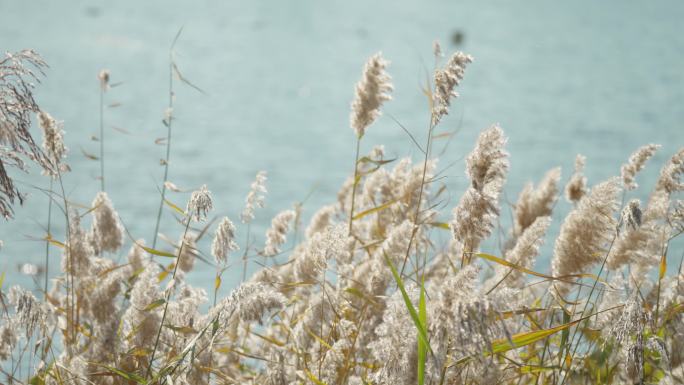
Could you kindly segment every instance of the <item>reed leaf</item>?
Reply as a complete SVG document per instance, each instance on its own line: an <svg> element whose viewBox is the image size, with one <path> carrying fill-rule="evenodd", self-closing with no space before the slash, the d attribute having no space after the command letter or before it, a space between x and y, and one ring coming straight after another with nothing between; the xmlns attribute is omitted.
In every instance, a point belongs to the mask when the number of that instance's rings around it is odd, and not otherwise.
<svg viewBox="0 0 684 385"><path fill-rule="evenodd" d="M401 292L404 302L415 325L418 330L418 337L425 345L430 353L434 356L433 351L429 343L427 332L422 323L420 317L412 303L406 291L402 280L397 270L385 253L383 253L386 262L390 268L396 283Z"/></svg>

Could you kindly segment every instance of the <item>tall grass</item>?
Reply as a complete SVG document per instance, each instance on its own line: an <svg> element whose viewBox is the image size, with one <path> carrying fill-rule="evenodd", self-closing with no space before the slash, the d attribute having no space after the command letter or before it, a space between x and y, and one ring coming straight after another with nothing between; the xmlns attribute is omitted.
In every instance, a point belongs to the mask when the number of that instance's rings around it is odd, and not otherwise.
<svg viewBox="0 0 684 385"><path fill-rule="evenodd" d="M637 188L638 173L658 148L652 144L637 150L623 167L621 175L588 187L581 160L565 188L575 208L561 221L561 231L554 243L550 273L532 270L562 190L560 170L553 167L538 185L528 184L511 207L513 222L500 252L483 248L500 218L500 197L509 166L505 132L496 124L483 130L465 163L469 186L450 213L439 210L448 190L439 183L437 160L431 150L435 131L453 101L471 58L457 51L443 66L436 65L433 79L426 84L430 121L426 132L421 161L386 159L382 146L355 156L355 170L332 203L318 209L295 246L282 251L298 213L286 209L273 219L264 245L255 245L248 235L239 259L230 254L238 250L234 224L226 217L217 226L212 247L216 271L212 299L203 289L190 286L186 278L203 254L197 242L213 224L202 225L212 208L212 197L205 186L193 193L185 209L169 202L162 188L158 222L165 207L181 218L179 246L171 250L148 246L130 234L131 249L122 251L124 228L105 192L100 192L89 209L77 214L65 196L59 165L63 156L52 156L47 145L40 154L60 185L59 193L51 192L51 205L61 210L67 223L65 234L46 234L49 247L61 251L61 268L41 301L23 287L0 288L0 356L3 381L10 384L425 384L674 384L684 383L684 302L680 250L673 250L673 241L684 232L684 205L681 201L684 147L665 163L647 202L624 199ZM384 59L376 54L367 62L352 105L351 127L355 130L357 150L366 129L378 118L392 88ZM223 299L216 296L223 270L245 268L247 259L259 256L283 262L266 264ZM265 173L260 172L248 195L241 225L250 227L256 208L264 205ZM7 134L27 127L1 125L0 148L13 156ZM165 177L167 181L172 121L169 117ZM449 235L447 244L436 243L438 232ZM170 107L173 100L172 81L175 68L171 60ZM441 58L441 48L436 46L435 57ZM90 230L81 226L90 218Z"/></svg>

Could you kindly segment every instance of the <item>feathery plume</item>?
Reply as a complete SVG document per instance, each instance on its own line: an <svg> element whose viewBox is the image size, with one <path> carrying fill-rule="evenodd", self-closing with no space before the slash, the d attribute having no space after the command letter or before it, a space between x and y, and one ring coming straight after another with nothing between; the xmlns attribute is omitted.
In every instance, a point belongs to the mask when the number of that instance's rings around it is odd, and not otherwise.
<svg viewBox="0 0 684 385"><path fill-rule="evenodd" d="M579 202L582 197L587 193L586 188L587 178L584 176L583 171L586 161L586 157L580 154L577 154L575 162L575 169L573 174L570 180L566 186L565 192L568 202L575 203Z"/></svg>
<svg viewBox="0 0 684 385"><path fill-rule="evenodd" d="M51 162L35 143L29 131L31 124L31 116L40 110L33 96L34 86L33 82L40 82L38 74L43 74L43 68L48 66L39 55L30 49L14 53L6 52L4 57L0 57L0 214L7 219L11 217L13 213L12 206L17 199L22 204L24 197L16 187L13 180L7 172L8 167L15 167L26 172L27 168L21 156L30 159L46 170L51 168Z"/></svg>
<svg viewBox="0 0 684 385"><path fill-rule="evenodd" d="M63 122L57 122L48 112L40 111L37 115L38 121L43 133L43 140L42 147L53 167L43 170L43 174L51 176L54 178L57 177L57 172L66 172L70 170L69 166L61 161L66 157L68 150L64 144L63 137L64 133L63 126Z"/></svg>
<svg viewBox="0 0 684 385"><path fill-rule="evenodd" d="M284 296L263 283L251 282L243 284L232 291L230 295L221 300L209 313L211 319L218 316L219 325L227 325L229 320L235 315L241 320L246 322L253 321L260 321L263 314L280 308L285 304L286 300Z"/></svg>
<svg viewBox="0 0 684 385"><path fill-rule="evenodd" d="M409 240L413 231L414 223L407 219L398 225L392 228L380 246L373 253L369 263L369 271L358 269L356 279L360 282L365 282L367 292L375 296L383 296L392 279L391 273L387 268L386 257L396 266L403 258L409 245ZM414 243L413 247L417 246Z"/></svg>
<svg viewBox="0 0 684 385"><path fill-rule="evenodd" d="M239 250L239 247L235 241L235 227L228 217L224 217L217 228L215 234L212 244L212 254L214 257L216 262L220 264L225 264L227 261L228 254L233 251Z"/></svg>
<svg viewBox="0 0 684 385"><path fill-rule="evenodd" d="M96 196L92 203L93 208L92 213L93 218L92 222L91 235L92 245L96 254L103 252L117 252L123 244L123 229L116 212L106 192L100 191Z"/></svg>
<svg viewBox="0 0 684 385"><path fill-rule="evenodd" d="M180 254L177 261L179 270L186 273L190 272L193 269L196 257L198 252L196 242L197 238L197 234L188 233L183 240L179 241L177 248L176 254ZM171 283L175 285L175 282Z"/></svg>
<svg viewBox="0 0 684 385"><path fill-rule="evenodd" d="M498 199L504 183L508 166L507 154L504 149L506 139L502 130L498 125L494 125L480 134L475 149L471 152L466 161L467 165L466 171L471 181L471 185L453 211L451 226L454 238L463 244L465 251L475 251L481 241L490 235L495 220L499 213Z"/></svg>
<svg viewBox="0 0 684 385"><path fill-rule="evenodd" d="M331 222L332 217L336 211L336 207L333 205L324 206L315 213L312 218L309 225L306 230L306 237L310 239L316 233L324 231L327 229Z"/></svg>
<svg viewBox="0 0 684 385"><path fill-rule="evenodd" d="M292 210L285 210L276 215L271 222L271 227L266 234L266 242L263 254L266 256L273 256L279 253L280 251L279 247L286 242L286 235L289 229L290 223L295 217L295 212Z"/></svg>
<svg viewBox="0 0 684 385"><path fill-rule="evenodd" d="M612 178L592 188L590 192L579 201L576 208L568 214L560 229L560 233L555 243L552 264L552 271L554 276L563 276L578 273L586 273L591 266L603 260L607 245L611 240L616 228L616 222L614 214L618 206L617 200L620 189L618 179Z"/></svg>
<svg viewBox="0 0 684 385"><path fill-rule="evenodd" d="M208 190L206 185L202 185L200 189L193 192L189 201L187 205L186 212L190 217L190 219L194 219L199 222L204 220L209 212L213 207L211 192Z"/></svg>
<svg viewBox="0 0 684 385"><path fill-rule="evenodd" d="M342 265L341 261L346 261L349 255L348 250L348 243L349 239L345 227L339 224L335 226L330 226L323 231L315 233L308 241L305 245L303 252L298 254L294 262L294 267L295 273L300 280L315 280L320 278L320 272L326 268L328 260L333 260L338 261L338 268Z"/></svg>
<svg viewBox="0 0 684 385"><path fill-rule="evenodd" d="M20 326L24 328L24 334L29 340L37 328L44 328L47 316L47 312L42 303L38 301L32 293L18 286L13 286L10 290L8 297L10 303L15 306L15 310Z"/></svg>
<svg viewBox="0 0 684 385"><path fill-rule="evenodd" d="M549 216L558 197L558 185L561 175L561 168L554 168L546 173L546 174L535 190L532 183L527 184L522 191L515 206L515 220L513 232L513 236L517 237L539 217Z"/></svg>
<svg viewBox="0 0 684 385"><path fill-rule="evenodd" d="M451 102L451 98L458 98L458 93L453 89L459 85L464 76L466 66L474 59L469 55L467 55L462 52L457 52L453 54L444 68L435 70L434 77L434 91L432 97L432 114L431 123L433 126L437 125L444 115L448 114L448 108Z"/></svg>
<svg viewBox="0 0 684 385"><path fill-rule="evenodd" d="M654 144L647 144L649 145L642 146L631 155L627 163L622 165L621 169L621 173L623 184L626 190L635 190L638 186L634 179L637 173L643 169L646 163L655 153L661 146Z"/></svg>
<svg viewBox="0 0 684 385"><path fill-rule="evenodd" d="M241 221L245 224L250 223L254 218L254 212L256 208L263 208L265 198L264 196L267 192L265 185L267 177L266 171L258 171L255 181L251 184L251 188L245 200L245 206L241 214Z"/></svg>
<svg viewBox="0 0 684 385"><path fill-rule="evenodd" d="M66 273L70 273L77 277L81 277L87 274L91 265L91 257L94 253L88 234L80 227L80 217L75 211L70 214L69 226L70 224L69 238L63 253L61 264L62 271Z"/></svg>
<svg viewBox="0 0 684 385"><path fill-rule="evenodd" d="M0 361L4 361L8 359L11 355L13 350L17 343L19 338L17 330L19 326L17 323L18 321L12 317L8 318L10 319L5 320L0 327Z"/></svg>
<svg viewBox="0 0 684 385"><path fill-rule="evenodd" d="M145 244L144 239L139 239L132 244L127 256L127 260L131 267L131 272L134 273L141 271L144 267L146 252L143 248Z"/></svg>
<svg viewBox="0 0 684 385"><path fill-rule="evenodd" d="M350 124L359 139L365 134L365 129L373 123L381 114L380 109L383 103L391 99L390 93L393 89L391 82L391 77L386 73L385 69L389 62L383 59L381 53L377 53L370 58L365 65L362 79L356 84L356 94L351 106Z"/></svg>
<svg viewBox="0 0 684 385"><path fill-rule="evenodd" d="M505 259L510 262L527 269L531 268L542 244L544 243L544 237L551 222L551 218L547 216L542 216L536 218L532 224L525 229L517 239L514 247L506 252ZM495 268L495 274L485 285L485 287L491 288L502 283L504 287L518 288L522 288L524 281L523 273L515 269L505 267L499 264Z"/></svg>
<svg viewBox="0 0 684 385"><path fill-rule="evenodd" d="M662 169L656 185L656 191L664 191L670 194L684 190L684 183L682 183L680 179L684 171L684 146L674 155L670 159Z"/></svg>

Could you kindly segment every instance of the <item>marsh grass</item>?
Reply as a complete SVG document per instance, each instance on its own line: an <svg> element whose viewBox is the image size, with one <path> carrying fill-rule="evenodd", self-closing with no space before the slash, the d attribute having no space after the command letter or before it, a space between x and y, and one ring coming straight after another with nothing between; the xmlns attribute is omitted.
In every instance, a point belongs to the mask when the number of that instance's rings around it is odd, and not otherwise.
<svg viewBox="0 0 684 385"><path fill-rule="evenodd" d="M164 121L166 127L164 177L151 248L127 231L104 191L104 135L100 128L102 192L83 210L66 198L59 158L44 155L28 135L27 113L39 110L35 103L22 103L18 121L2 121L0 143L4 163L22 154L51 170L45 259L53 248L61 253L61 271L44 282L44 301L21 287L0 287L0 366L5 383L16 384L420 384L678 384L684 381L684 299L681 253L672 246L684 229L681 176L684 172L684 148L664 164L648 202L626 201L626 193L636 188L635 178L657 147L652 145L630 157L620 177L586 187L582 157L565 187L574 209L562 220L561 233L554 242L551 273L532 270L562 189L559 169L552 169L537 186L529 184L510 208L514 220L499 253L481 248L499 221L501 192L508 169L505 133L497 124L483 130L465 164L470 185L451 213L444 212L446 191L433 152L435 132L453 100L471 57L458 52L440 68L441 48L435 47L435 74L424 86L429 112L425 144L410 138L424 156L417 164L410 159L386 159L382 146L361 155L360 140L377 117L392 88L381 55L371 56L358 83L350 121L356 135L355 169L332 204L319 208L300 237L301 204L274 217L263 246L249 232L257 208L264 206L266 173L259 172L247 196L240 220L248 233L238 257L234 225L227 217L218 223L212 247L213 264L198 241L213 228L211 195L206 186L194 192L184 210L168 195L174 78L193 86L179 72L172 58L179 32L170 48L169 111ZM164 209L176 216L180 241L170 250L156 243ZM197 261L214 266L213 295L188 284L186 279ZM242 283L226 297L217 297L223 271L243 268ZM52 234L51 220L61 211L66 224L65 234ZM32 52L27 63L13 61L12 74L31 75L17 66L43 63ZM247 261L265 260L253 277L244 277ZM4 214L18 191L4 190ZM124 233L132 241L130 251L121 250ZM24 147L12 139L20 132ZM92 221L90 231L83 228L82 221ZM447 244L435 241L447 233Z"/></svg>

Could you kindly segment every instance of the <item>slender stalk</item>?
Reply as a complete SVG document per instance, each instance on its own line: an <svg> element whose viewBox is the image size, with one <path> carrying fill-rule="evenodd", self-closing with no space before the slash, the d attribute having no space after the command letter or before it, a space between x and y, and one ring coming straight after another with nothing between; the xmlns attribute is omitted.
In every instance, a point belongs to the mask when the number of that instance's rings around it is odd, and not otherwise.
<svg viewBox="0 0 684 385"><path fill-rule="evenodd" d="M418 198L418 200L414 214L413 222L413 228L409 242L400 273L400 276L403 275L404 270L409 257L411 248L418 229L418 219L420 212L422 200L422 196L424 191L425 180L429 158L431 151L432 137L433 131L435 126L431 123L429 127L426 147L421 180Z"/></svg>
<svg viewBox="0 0 684 385"><path fill-rule="evenodd" d="M348 230L349 236L352 236L352 225L354 214L355 203L355 199L357 188L359 175L358 177L358 163L360 148L360 144L361 136L357 136L355 156L354 169L354 175L352 193L351 202L351 206L349 220Z"/></svg>
<svg viewBox="0 0 684 385"><path fill-rule="evenodd" d="M657 327L658 323L660 306L661 290L661 284L663 276L660 272L659 268L658 283L658 287L656 304L655 319L655 324ZM667 255L668 249L668 243L665 243L662 249L661 254L662 258L660 267L664 263L662 262L666 262Z"/></svg>
<svg viewBox="0 0 684 385"><path fill-rule="evenodd" d="M610 251L617 237L617 233L613 238L607 251L600 268L586 301L585 302L582 312L580 314L580 318L583 316L587 308L591 298L606 264ZM577 334L579 329L579 324L575 329L570 340L570 344L569 347L573 346ZM581 335L580 339L574 347L570 359L571 362L575 355L581 341ZM568 373L566 372L561 383L563 385L568 378ZM560 371L562 371L565 366L564 362L561 364ZM577 290L581 290L581 288Z"/></svg>
<svg viewBox="0 0 684 385"><path fill-rule="evenodd" d="M244 252L242 257L243 261L243 267L242 278L241 283L245 282L246 278L247 266L247 255L249 247L249 241L251 226L251 222L247 224L247 233L245 243Z"/></svg>
<svg viewBox="0 0 684 385"><path fill-rule="evenodd" d="M66 238L65 249L67 260L67 269L68 269L66 285L67 299L66 297L67 307L67 321L70 314L72 322L74 318L74 310L75 306L74 299L75 291L74 287L73 264L71 256L71 242L69 210L61 172L58 168L57 173L62 196L63 200L66 224ZM75 327L71 321L66 329L66 344L68 345L70 341L69 338L69 326L71 326L71 338L75 338ZM67 349L69 356L71 356L71 350ZM69 286L69 277L71 277L71 286ZM71 288L71 298L69 295L69 291Z"/></svg>
<svg viewBox="0 0 684 385"><path fill-rule="evenodd" d="M156 244L158 236L159 229L162 212L165 199L166 187L165 183L168 179L170 152L171 148L172 130L173 98L174 94L173 89L173 44L169 53L169 93L168 108L169 114L165 122L167 127L166 148L166 152L164 166L164 175L162 185L161 197L156 220L153 238L152 248L156 248Z"/></svg>
<svg viewBox="0 0 684 385"><path fill-rule="evenodd" d="M104 90L101 86L100 93L100 173L101 191L105 191L104 164Z"/></svg>
<svg viewBox="0 0 684 385"><path fill-rule="evenodd" d="M50 175L49 201L48 204L47 235L45 253L45 265L44 288L44 297L47 302L49 269L50 239L52 238L51 229L52 198L53 190L53 186L54 180Z"/></svg>
<svg viewBox="0 0 684 385"><path fill-rule="evenodd" d="M156 335L154 347L152 353L146 372L145 379L149 378L159 341L161 332L164 325L165 320L168 308L168 305L173 287L171 287L166 291L165 296L165 300L164 309L162 314L162 318ZM183 235L181 245L179 249L171 279L173 281L175 279L185 243L185 241L191 220L190 215L186 219L186 224Z"/></svg>

